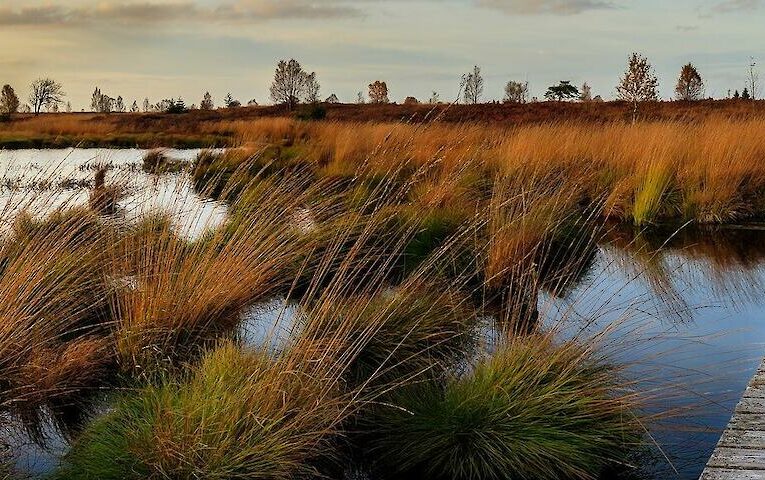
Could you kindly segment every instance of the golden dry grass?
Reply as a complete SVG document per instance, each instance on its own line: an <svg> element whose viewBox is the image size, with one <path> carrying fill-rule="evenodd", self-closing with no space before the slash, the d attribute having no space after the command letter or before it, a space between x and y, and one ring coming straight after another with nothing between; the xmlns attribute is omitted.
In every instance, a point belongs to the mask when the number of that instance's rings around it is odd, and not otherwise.
<svg viewBox="0 0 765 480"><path fill-rule="evenodd" d="M442 124L417 125L319 122L310 123L280 118L231 123L225 127L236 131L240 144L256 149L273 142L299 146L302 160L316 164L318 171L326 175L383 175L392 171L427 169L431 188L421 187L424 195L443 199L465 195L464 186L498 174L550 179L550 188L557 188L559 179L589 199L605 199L604 216L629 221L640 225L667 220L689 219L704 223L725 223L761 216L765 207L765 166L761 160L765 155L765 137L759 134L765 127L765 119L735 120L714 118L698 123L666 122L644 122L633 125L614 123L598 125L567 123L511 127L473 124L456 125Z"/></svg>

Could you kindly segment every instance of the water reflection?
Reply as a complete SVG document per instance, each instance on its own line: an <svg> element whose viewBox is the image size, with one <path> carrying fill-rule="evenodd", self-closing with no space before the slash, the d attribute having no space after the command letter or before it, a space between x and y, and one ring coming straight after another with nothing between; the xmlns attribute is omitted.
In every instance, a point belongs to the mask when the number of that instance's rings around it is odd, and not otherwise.
<svg viewBox="0 0 765 480"><path fill-rule="evenodd" d="M604 346L613 360L629 365L627 375L637 380L639 389L654 394L647 407L648 412L669 412L673 415L650 424L650 433L657 445L653 454L656 463L648 471L652 478L698 478L738 400L765 353L765 300L762 295L765 287L765 228L753 225L711 229L687 228L637 232L616 228L608 230L599 244L596 258L581 282L560 298L543 293L540 303L546 324L560 328L563 335L584 337L609 328L610 334Z"/></svg>
<svg viewBox="0 0 765 480"><path fill-rule="evenodd" d="M102 171L106 172L105 184L120 190L117 208L118 214L128 220L132 220L149 211L165 211L174 219L179 234L195 238L208 229L220 224L225 219L226 209L221 204L201 197L193 191L190 178L186 174L154 175L141 171L141 161L148 150L132 149L69 149L58 150L30 150L0 151L0 228L7 228L19 212L25 210L41 215L63 207L88 205L97 175ZM191 163L201 150L180 150L169 149L164 152L173 161Z"/></svg>

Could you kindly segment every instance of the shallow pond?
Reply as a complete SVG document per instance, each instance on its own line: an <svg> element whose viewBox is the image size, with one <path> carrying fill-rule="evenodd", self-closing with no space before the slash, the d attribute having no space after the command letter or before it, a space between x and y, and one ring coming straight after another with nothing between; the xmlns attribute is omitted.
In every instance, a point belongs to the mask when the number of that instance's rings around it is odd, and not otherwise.
<svg viewBox="0 0 765 480"><path fill-rule="evenodd" d="M562 317L565 334L576 335L582 327L596 332L608 327L614 329L602 347L613 354L611 358L627 365L626 376L636 382L634 389L653 392L655 398L648 402L648 412L670 412L650 426L650 433L656 444L648 466L651 478L697 479L702 471L748 382L755 372L765 352L765 226L750 225L703 231L693 230L635 235L612 234L598 246L595 258L584 278L561 298L544 297L539 301L548 323L558 325Z"/></svg>
<svg viewBox="0 0 765 480"><path fill-rule="evenodd" d="M655 398L646 406L649 411L673 413L648 426L657 446L646 461L651 478L698 478L738 400L765 353L765 226L751 225L705 231L687 229L639 235L610 232L592 249L592 259L584 275L571 281L562 296L540 295L540 312L548 325L559 327L563 336L580 334L582 330L597 332L608 326L613 330L603 347L615 361L628 365L626 375L636 381L634 388L655 392ZM222 221L227 213L224 205L201 198L192 190L187 174L155 176L141 172L142 150L67 150L0 151L0 211L6 221L8 214L29 206L51 209L60 204L87 202L89 184L98 165L110 166L107 182L119 182L127 193L120 203L122 213L128 218L150 208L170 211L191 236ZM33 444L20 432L11 430L0 434L20 470L39 475L53 469L67 444L53 432L48 451ZM273 331L268 325L284 315L281 305L273 304L252 309L243 332L245 341L255 342ZM196 150L167 150L169 157L190 162L198 154ZM278 331L275 337L283 338L284 332Z"/></svg>
<svg viewBox="0 0 765 480"><path fill-rule="evenodd" d="M172 215L180 232L194 237L205 229L215 226L225 218L226 209L219 204L202 198L193 191L187 174L154 175L142 172L142 159L149 150L133 149L69 149L22 150L0 151L0 226L6 226L13 214L25 209L35 212L51 211L61 206L86 205L96 172L100 168L106 168L106 184L117 186L121 193L118 213L129 219L149 210L161 210ZM191 163L201 150L183 150L167 149L163 152L172 160Z"/></svg>

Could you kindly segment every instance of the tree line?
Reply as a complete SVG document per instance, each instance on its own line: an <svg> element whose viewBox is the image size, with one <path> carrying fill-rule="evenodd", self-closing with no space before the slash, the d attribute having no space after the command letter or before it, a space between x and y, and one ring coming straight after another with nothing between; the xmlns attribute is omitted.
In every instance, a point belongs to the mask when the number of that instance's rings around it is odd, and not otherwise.
<svg viewBox="0 0 765 480"><path fill-rule="evenodd" d="M302 103L319 104L321 87L315 72L307 73L296 59L278 61L273 81L269 89L270 97L274 104L283 105L290 110ZM72 112L71 104L63 101L66 95L61 84L50 78L39 78L30 85L29 103L22 104L11 85L4 85L0 93L0 117L5 118L16 112L39 114L44 111L59 112L63 104L66 112ZM634 52L628 57L627 66L616 87L617 99L632 103L634 120L641 102L659 100L658 80L647 57ZM136 99L128 106L121 96L110 96L96 87L91 98L90 110L101 113L122 112L156 112L179 113L190 109L213 110L216 104L209 92L205 93L198 107L194 104L188 108L182 98L169 98L153 104L146 97L140 107ZM676 100L695 101L703 99L705 95L705 84L700 73L691 62L681 68L674 91ZM581 87L576 87L567 80L562 80L548 88L543 98L548 101L567 101L598 102L603 100L600 95L593 96L591 87L585 81ZM480 104L484 91L484 81L480 67L476 65L471 71L462 76L457 100L467 104ZM728 91L728 98L748 100L758 99L760 87L756 64L752 58L743 90ZM505 84L503 102L520 104L539 101L536 97L530 98L529 83L512 80ZM367 96L360 90L357 95L356 103L390 104L387 82L377 79L368 85ZM238 108L243 104L229 93L222 102L225 108ZM441 103L440 95L435 90L426 102L432 104ZM338 96L332 93L325 99L324 103L340 103ZM421 102L410 95L404 100L404 104L416 104ZM247 102L248 106L258 105L255 100Z"/></svg>

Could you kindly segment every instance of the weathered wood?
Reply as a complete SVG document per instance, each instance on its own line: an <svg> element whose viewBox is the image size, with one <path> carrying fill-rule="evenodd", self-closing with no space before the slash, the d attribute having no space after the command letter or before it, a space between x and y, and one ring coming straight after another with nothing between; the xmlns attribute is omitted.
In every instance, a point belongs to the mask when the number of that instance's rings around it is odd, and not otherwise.
<svg viewBox="0 0 765 480"><path fill-rule="evenodd" d="M765 480L765 470L749 470L729 469L707 468L701 475L700 480Z"/></svg>
<svg viewBox="0 0 765 480"><path fill-rule="evenodd" d="M765 480L765 362L763 362L749 383L714 451L708 462L699 480Z"/></svg>
<svg viewBox="0 0 765 480"><path fill-rule="evenodd" d="M765 398L765 387L750 385L744 393L744 396L751 398Z"/></svg>
<svg viewBox="0 0 765 480"><path fill-rule="evenodd" d="M765 432L756 430L752 431L727 429L723 434L718 443L718 447L725 447L747 449L758 449L765 450Z"/></svg>
<svg viewBox="0 0 765 480"><path fill-rule="evenodd" d="M765 450L722 447L718 445L707 464L708 467L728 468L733 467L742 469L757 470L761 470L765 471Z"/></svg>
<svg viewBox="0 0 765 480"><path fill-rule="evenodd" d="M735 410L736 414L761 414L765 413L765 398L759 397L744 396L741 400L737 406Z"/></svg>

